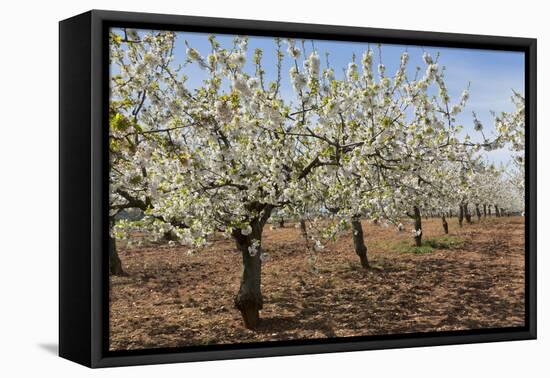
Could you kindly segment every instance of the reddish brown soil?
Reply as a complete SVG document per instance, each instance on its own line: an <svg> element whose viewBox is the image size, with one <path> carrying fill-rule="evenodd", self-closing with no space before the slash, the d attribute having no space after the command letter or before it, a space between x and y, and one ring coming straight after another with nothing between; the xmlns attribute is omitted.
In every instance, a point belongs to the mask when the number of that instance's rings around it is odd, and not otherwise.
<svg viewBox="0 0 550 378"><path fill-rule="evenodd" d="M424 254L396 252L393 247L396 240L412 238L409 232L398 233L395 229L364 223L365 232L372 268L366 271L362 269L353 250L351 236L347 235L317 254L315 266L311 263L298 230L289 225L283 229L271 230L266 226L263 245L272 258L262 266L264 305L260 327L253 332L244 328L239 312L233 307L233 299L238 289L242 261L231 240L217 240L209 248L190 256L185 248L160 246L135 249L121 249L120 256L128 276L111 278L110 349L117 350L332 337L520 326L524 325L524 219L520 217L505 218L493 218L459 229L456 218L449 220L450 232L466 241L461 248L439 249ZM424 237L442 235L442 227L438 219L423 220Z"/></svg>

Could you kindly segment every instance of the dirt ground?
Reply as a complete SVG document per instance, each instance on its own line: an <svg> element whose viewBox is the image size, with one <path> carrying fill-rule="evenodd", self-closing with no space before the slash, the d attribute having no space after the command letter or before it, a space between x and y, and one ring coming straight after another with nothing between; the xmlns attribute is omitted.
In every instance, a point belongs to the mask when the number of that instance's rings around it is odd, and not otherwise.
<svg viewBox="0 0 550 378"><path fill-rule="evenodd" d="M216 344L439 331L518 326L524 326L524 218L520 217L487 218L459 230L456 218L449 219L450 232L461 244L438 248L428 253L414 253L396 249L396 245L412 245L412 236L408 230L400 233L393 227L363 223L372 269L363 270L353 249L350 233L317 254L315 266L308 256L298 230L292 225L273 230L266 226L262 247L272 256L262 267L262 289L264 304L259 328L253 332L244 328L240 314L234 307L233 300L238 289L241 270L241 259L231 240L220 240L194 255L189 255L186 248L161 246L119 250L120 257L128 276L111 278L110 350L122 350ZM443 236L440 219L423 220L424 238Z"/></svg>

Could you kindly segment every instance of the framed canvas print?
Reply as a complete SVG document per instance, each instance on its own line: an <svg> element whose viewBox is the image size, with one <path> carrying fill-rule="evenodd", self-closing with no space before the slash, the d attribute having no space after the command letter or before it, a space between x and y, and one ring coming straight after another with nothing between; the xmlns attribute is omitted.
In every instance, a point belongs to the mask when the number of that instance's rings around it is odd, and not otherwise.
<svg viewBox="0 0 550 378"><path fill-rule="evenodd" d="M60 356L91 367L98 367L528 339L536 338L536 40L531 39L103 11L92 11L60 22Z"/></svg>

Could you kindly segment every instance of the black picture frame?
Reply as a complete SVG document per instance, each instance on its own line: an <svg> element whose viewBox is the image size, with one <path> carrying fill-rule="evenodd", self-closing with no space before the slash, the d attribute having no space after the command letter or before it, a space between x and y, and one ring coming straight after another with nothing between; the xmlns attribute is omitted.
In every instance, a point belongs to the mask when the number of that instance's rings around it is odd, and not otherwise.
<svg viewBox="0 0 550 378"><path fill-rule="evenodd" d="M59 213L59 356L90 367L100 367L304 354L379 349L535 339L537 334L536 297L536 39L320 25L137 13L93 10L60 22L59 27L59 173ZM108 351L108 221L108 152L106 145L108 138L107 114L108 90L108 28L114 26L185 31L356 41L499 50L520 51L525 53L526 135L526 182L525 323L525 327L382 336L374 336L229 345L222 345L130 351Z"/></svg>

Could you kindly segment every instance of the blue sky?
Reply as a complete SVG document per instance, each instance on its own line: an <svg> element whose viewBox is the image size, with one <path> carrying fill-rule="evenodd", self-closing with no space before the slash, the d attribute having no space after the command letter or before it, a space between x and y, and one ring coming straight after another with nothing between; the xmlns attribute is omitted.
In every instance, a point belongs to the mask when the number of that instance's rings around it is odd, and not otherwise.
<svg viewBox="0 0 550 378"><path fill-rule="evenodd" d="M491 133L493 120L490 111L512 111L514 108L510 100L512 89L524 94L524 72L525 68L524 53L519 52L450 48L381 44L382 63L386 66L386 75L392 75L398 68L401 53L406 49L409 54L409 73L413 76L417 65L421 67L423 72L425 65L422 59L423 52L427 51L433 56L440 52L439 64L446 67L446 83L451 97L455 103L470 82L470 98L466 107L458 118L458 122L464 126L464 131L473 136L479 135L473 131L472 111L476 112L484 127L486 134ZM339 78L355 53L359 64L362 53L369 47L367 43L357 42L314 40L313 44L321 58L322 64L321 68L325 68L325 52L329 52L329 63ZM272 37L249 37L249 54L247 61L246 71L252 73L254 68L250 58L255 48L263 49L263 63L267 82L276 79L276 46ZM208 34L200 33L178 32L174 51L176 64L184 62L186 58L185 40L204 55L210 53L210 45L208 41ZM285 56L282 69L282 78L281 95L292 100L294 94L287 74L293 61L286 53L286 44L282 43ZM184 67L184 72L189 78L188 83L190 87L198 87L205 77L205 72L195 64ZM489 159L496 163L506 163L510 161L510 155L505 149L489 153ZM233 35L217 35L217 39L223 47L232 47ZM312 41L306 40L305 45L307 54L313 50ZM371 45L375 52L375 65L378 65L378 52L376 43ZM301 48L301 42L297 39L297 46Z"/></svg>

